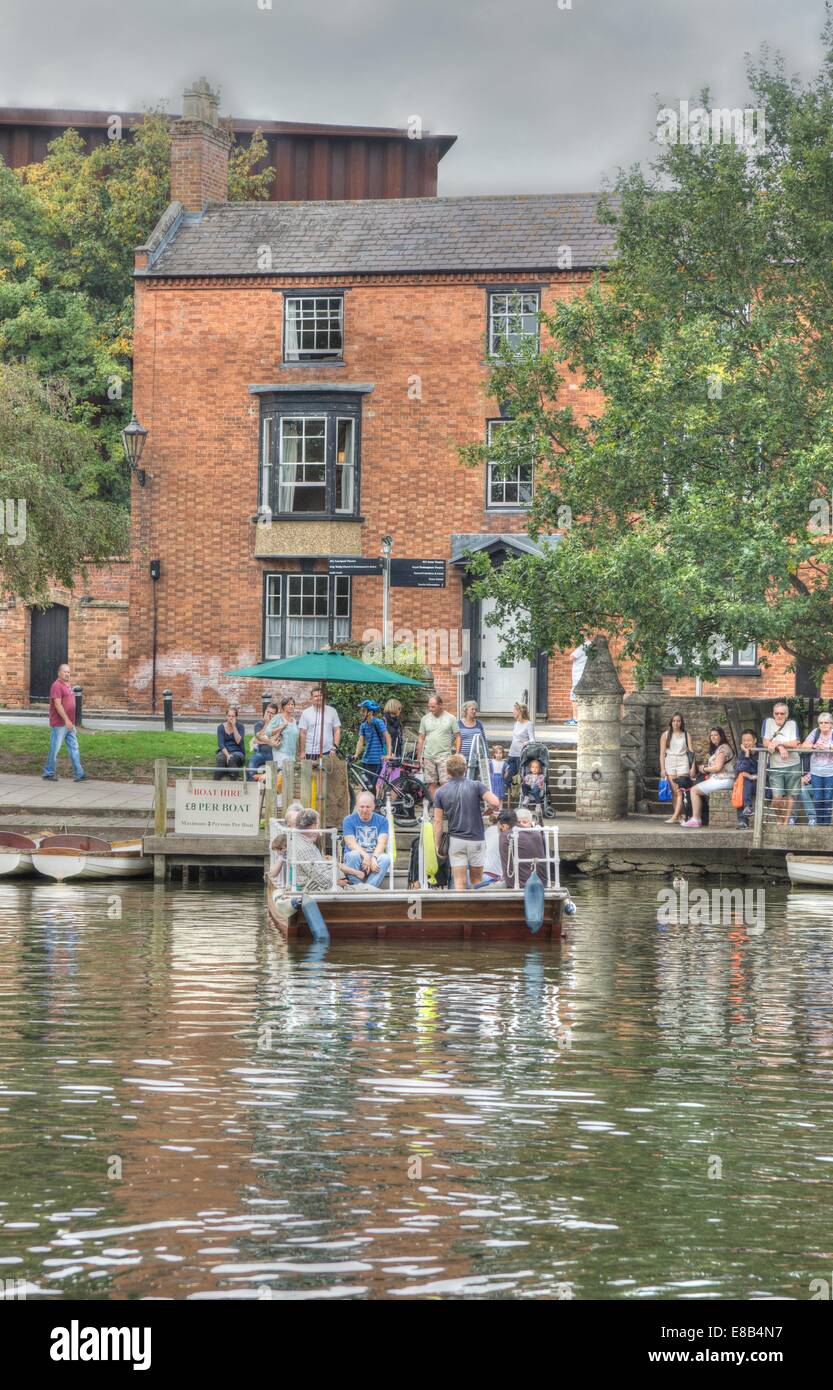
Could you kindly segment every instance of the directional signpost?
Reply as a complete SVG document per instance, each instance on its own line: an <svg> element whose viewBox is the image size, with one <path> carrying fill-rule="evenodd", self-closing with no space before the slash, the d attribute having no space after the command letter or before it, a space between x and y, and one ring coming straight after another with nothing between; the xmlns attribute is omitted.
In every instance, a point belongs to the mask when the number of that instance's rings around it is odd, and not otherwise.
<svg viewBox="0 0 833 1390"><path fill-rule="evenodd" d="M398 558L390 560L390 582L392 587L446 588L446 561L439 559L407 559Z"/></svg>

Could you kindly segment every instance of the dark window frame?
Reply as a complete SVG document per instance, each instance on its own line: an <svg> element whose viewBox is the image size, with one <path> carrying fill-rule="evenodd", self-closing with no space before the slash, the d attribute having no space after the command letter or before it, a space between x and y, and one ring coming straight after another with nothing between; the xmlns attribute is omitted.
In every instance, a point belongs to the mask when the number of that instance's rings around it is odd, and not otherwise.
<svg viewBox="0 0 833 1390"><path fill-rule="evenodd" d="M343 290L299 290L284 291L282 301L282 332L281 355L283 364L289 366L315 366L323 363L328 366L344 364L345 326L345 296ZM341 347L337 354L332 356L314 352L300 355L296 357L288 357L286 345L288 312L288 304L291 299L339 299L341 304Z"/></svg>
<svg viewBox="0 0 833 1390"><path fill-rule="evenodd" d="M348 608L346 616L349 631L352 631L353 610L352 605L352 578L348 575L330 575L323 571L309 571L305 569L289 570L272 570L264 570L262 594L261 656L263 661L282 659L287 655L287 639L289 584L289 578L306 578L310 576L328 581L328 645L332 646L335 639L335 607L338 582L346 585ZM270 588L270 580L280 580L280 635L278 652L270 652L267 647L267 605Z"/></svg>
<svg viewBox="0 0 833 1390"><path fill-rule="evenodd" d="M542 287L538 285L521 285L510 285L486 286L486 335L487 361L495 361L499 354L493 350L492 341L492 300L495 295L522 294L536 295L538 303L536 324L535 345L536 356L541 353L541 333L540 314L542 310Z"/></svg>
<svg viewBox="0 0 833 1390"><path fill-rule="evenodd" d="M491 498L491 463L487 456L485 471L485 481L484 508L487 513L497 515L528 514L532 508L533 500L526 504L520 503L492 503ZM504 425L511 422L505 417L490 417L486 422L486 441L487 455L491 444L492 427L497 424ZM532 477L530 481L534 500L534 480L535 472L533 463L532 468ZM508 478L503 482L511 482Z"/></svg>
<svg viewBox="0 0 833 1390"><path fill-rule="evenodd" d="M308 392L262 394L258 443L258 512L274 521L341 520L360 520L362 413L363 394L312 390ZM291 418L305 419L326 418L325 473L325 509L315 511L282 511L278 508L280 475L281 420ZM338 438L338 422L341 418L353 420L353 505L350 511L336 510L336 454ZM269 497L263 495L264 472L263 461L264 436L270 419L271 425L269 476Z"/></svg>
<svg viewBox="0 0 833 1390"><path fill-rule="evenodd" d="M725 676L740 676L758 678L762 676L758 654L758 643L751 643L755 651L754 663L739 663L739 655L745 648L733 647L730 661L717 665L715 679ZM665 666L663 674L673 678L684 678L691 674L678 664Z"/></svg>

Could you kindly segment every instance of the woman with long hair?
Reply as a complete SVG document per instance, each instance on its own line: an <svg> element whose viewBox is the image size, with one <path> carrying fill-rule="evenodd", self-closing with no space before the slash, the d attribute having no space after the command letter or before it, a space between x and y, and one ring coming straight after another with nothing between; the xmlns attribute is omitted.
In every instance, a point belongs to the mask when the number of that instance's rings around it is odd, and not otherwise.
<svg viewBox="0 0 833 1390"><path fill-rule="evenodd" d="M509 753L504 763L503 776L504 782L507 792L511 789L512 784L519 770L521 756L526 745L534 740L535 736L528 706L518 701L513 708L514 722L512 740L509 749Z"/></svg>
<svg viewBox="0 0 833 1390"><path fill-rule="evenodd" d="M705 780L695 784L691 790L692 808L692 817L683 823L685 828L700 828L702 824L702 814L703 800L714 792L732 789L735 778L735 754L722 727L714 725L709 732L709 757L699 768Z"/></svg>
<svg viewBox="0 0 833 1390"><path fill-rule="evenodd" d="M662 774L668 781L672 791L673 801L672 817L666 818L666 823L673 824L681 821L684 803L684 789L678 783L678 778L689 778L693 752L682 713L676 712L671 715L667 729L663 732L660 742L660 767Z"/></svg>

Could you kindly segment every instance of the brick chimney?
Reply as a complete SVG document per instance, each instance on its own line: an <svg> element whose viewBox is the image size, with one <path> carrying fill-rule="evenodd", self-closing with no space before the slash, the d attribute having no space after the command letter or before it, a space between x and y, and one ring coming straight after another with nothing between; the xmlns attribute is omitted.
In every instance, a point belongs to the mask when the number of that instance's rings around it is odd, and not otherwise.
<svg viewBox="0 0 833 1390"><path fill-rule="evenodd" d="M178 201L186 211L201 211L207 201L226 202L229 154L233 137L219 122L219 94L212 91L206 79L201 77L183 96L182 117L171 124L171 201Z"/></svg>

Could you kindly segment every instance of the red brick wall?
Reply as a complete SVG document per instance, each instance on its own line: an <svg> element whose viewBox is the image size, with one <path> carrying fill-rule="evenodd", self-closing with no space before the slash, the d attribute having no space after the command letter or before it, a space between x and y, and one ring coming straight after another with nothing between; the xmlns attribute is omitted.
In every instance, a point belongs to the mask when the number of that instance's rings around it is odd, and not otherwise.
<svg viewBox="0 0 833 1390"><path fill-rule="evenodd" d="M51 601L69 606L68 651L73 683L83 685L85 708L127 708L129 561L125 560L90 568L86 581L80 579L74 593L56 588L50 592ZM31 609L19 601L13 604L0 605L0 704L12 707L29 707L29 695Z"/></svg>
<svg viewBox="0 0 833 1390"><path fill-rule="evenodd" d="M180 121L173 124L171 135L171 201L179 201L187 211L201 211L206 201L226 202L228 194L228 168L231 137L223 128L215 130L203 123Z"/></svg>
<svg viewBox="0 0 833 1390"><path fill-rule="evenodd" d="M284 561L254 560L254 517L258 504L259 401L249 384L373 383L374 390L364 397L361 457L362 553L377 557L382 534L395 535L395 555L449 558L451 533L523 531L523 514L486 513L484 469L466 469L456 456L459 444L485 439L486 421L499 415L498 404L485 397L486 280L521 283L511 272L503 276L371 277L296 280L295 288L345 286L345 366L281 366L283 295L275 291L291 281L138 281L134 399L138 416L150 432L143 463L149 475L145 490L134 485L134 536L131 594L130 705L149 709L152 629L150 559L160 558L157 688L172 687L179 710L212 710L234 695L248 711L259 702L260 688L222 677L223 671L261 659L263 573L284 567ZM396 641L403 630L438 629L452 647L461 645L462 585L459 572L450 566L446 590L391 590L391 617ZM761 697L793 690L785 659L773 663L760 679L733 677L720 681L720 692ZM381 625L381 581L376 577L353 580L353 638ZM548 703L550 717L569 718L570 655L557 653L549 662ZM584 291L588 276L563 273L543 293L543 306ZM601 403L596 395L568 382L564 394L579 413ZM437 686L449 702L456 699L456 681L450 663L435 664ZM693 694L693 682L668 681L669 689ZM416 376L420 379L421 400L408 396ZM623 667L623 684L632 687L631 672Z"/></svg>
<svg viewBox="0 0 833 1390"><path fill-rule="evenodd" d="M143 463L149 475L145 490L134 487L134 561L131 592L132 650L130 700L138 708L147 708L150 682L150 559L160 558L157 684L173 687L178 708L207 709L249 689L223 679L221 671L260 659L263 573L282 565L253 559L258 488L259 401L247 389L251 383L374 383L374 390L364 398L361 446L363 554L378 556L381 536L391 530L397 556L449 558L452 532L523 531L524 515L486 513L484 469L465 469L456 455L460 443L484 440L486 420L499 415L498 404L485 398L486 291L479 277L457 276L431 279L377 278L354 284L345 295L345 366L282 367L282 296L268 283L138 282L134 397L137 414L150 432ZM461 578L449 567L446 590L392 589L391 618L394 630L440 629L452 652L461 645ZM381 582L372 578L353 581L353 637L381 624ZM557 295L575 295L588 277L567 274L543 296L545 308ZM456 682L448 663L436 669L438 686L447 698L455 698ZM419 376L421 400L408 395ZM553 681L562 679L555 662Z"/></svg>

